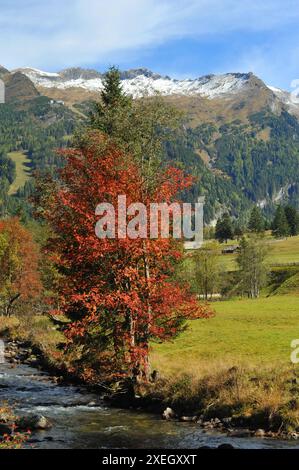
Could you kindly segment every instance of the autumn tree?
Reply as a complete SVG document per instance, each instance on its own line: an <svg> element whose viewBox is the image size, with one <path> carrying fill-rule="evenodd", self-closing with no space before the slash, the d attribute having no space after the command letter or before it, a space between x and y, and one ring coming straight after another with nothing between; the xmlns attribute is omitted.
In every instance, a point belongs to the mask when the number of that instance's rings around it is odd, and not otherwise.
<svg viewBox="0 0 299 470"><path fill-rule="evenodd" d="M38 264L38 250L37 246L33 241L30 232L22 226L17 218L0 220L0 303L2 315L10 316L14 310L16 306L22 302L26 302L36 299L41 290L41 285Z"/></svg>
<svg viewBox="0 0 299 470"><path fill-rule="evenodd" d="M45 214L55 234L51 248L65 280L60 287L61 309L72 321L67 333L70 343L80 348L85 376L103 373L104 369L133 377L148 377L150 369L149 358L149 346L151 341L163 341L170 340L186 327L186 320L208 316L208 309L198 305L196 298L189 293L187 286L181 286L171 278L176 261L181 257L181 252L171 238L143 239L139 237L132 239L127 236L123 238L97 238L95 231L97 220L95 209L100 202L108 202L117 207L118 195L126 195L128 205L132 202L143 202L149 211L150 202L171 202L178 192L190 183L179 170L169 169L159 176L157 183L158 190L152 193L150 198L145 197L143 180L133 157L126 155L100 133L94 131L87 136L84 146L79 149L65 151L66 163L60 174L60 181L48 197L44 196ZM136 231L139 225L136 221Z"/></svg>
<svg viewBox="0 0 299 470"><path fill-rule="evenodd" d="M44 214L49 221L56 235L52 251L57 253L57 263L66 281L61 287L61 309L74 321L67 334L71 342L79 347L81 360L85 365L84 374L102 372L106 368L115 374L117 370L132 377L148 376L150 371L149 356L149 341L162 341L173 338L185 327L186 319L209 315L208 310L198 306L196 299L189 294L187 287L182 287L172 279L175 264L181 253L172 239L117 238L113 239L97 239L94 232L96 220L94 211L99 202L107 201L116 206L118 195L126 195L127 203L141 201L148 209L151 202L172 202L177 191L183 190L189 182L180 171L167 169L163 161L165 141L178 125L179 115L173 107L165 104L161 97L132 100L123 93L119 71L113 67L106 74L103 91L91 119L90 127L96 131L85 132L77 138L76 149L66 152L67 163L61 174L61 180L57 187L42 194L50 194L40 205L47 208Z"/></svg>

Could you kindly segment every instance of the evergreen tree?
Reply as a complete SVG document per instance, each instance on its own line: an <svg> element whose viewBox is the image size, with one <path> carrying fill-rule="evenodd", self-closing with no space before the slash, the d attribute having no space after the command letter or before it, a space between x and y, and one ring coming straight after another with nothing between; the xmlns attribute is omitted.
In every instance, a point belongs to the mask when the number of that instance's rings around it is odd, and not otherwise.
<svg viewBox="0 0 299 470"><path fill-rule="evenodd" d="M118 133L119 122L121 121L122 113L127 113L130 109L132 105L132 99L123 92L121 84L121 75L119 70L116 66L111 66L104 76L103 83L103 89L101 92L101 100L95 104L95 112L91 114L91 119L93 126L99 129L112 137Z"/></svg>
<svg viewBox="0 0 299 470"><path fill-rule="evenodd" d="M254 206L251 213L249 222L248 227L249 231L257 233L261 233L264 232L265 228L265 224L263 216L260 208L256 206Z"/></svg>
<svg viewBox="0 0 299 470"><path fill-rule="evenodd" d="M215 233L215 238L221 242L221 243L225 241L226 243L229 239L233 239L234 235L234 232L232 222L230 217L228 213L225 213L222 218L218 219L216 226Z"/></svg>
<svg viewBox="0 0 299 470"><path fill-rule="evenodd" d="M276 210L276 211L272 226L272 234L276 237L287 237L290 233L290 229L286 215L284 208L282 206L278 206Z"/></svg>
<svg viewBox="0 0 299 470"><path fill-rule="evenodd" d="M124 94L122 89L121 82L121 76L120 72L118 68L114 66L111 66L104 76L103 85L103 89L101 93L102 102L105 107L114 107L120 104L124 106L130 103L130 97Z"/></svg>
<svg viewBox="0 0 299 470"><path fill-rule="evenodd" d="M286 206L284 209L287 221L288 221L290 235L293 236L297 235L299 232L299 215L295 208L291 206Z"/></svg>
<svg viewBox="0 0 299 470"><path fill-rule="evenodd" d="M244 229L241 225L237 224L234 228L234 234L235 238L239 239L238 240L242 237L244 233Z"/></svg>
<svg viewBox="0 0 299 470"><path fill-rule="evenodd" d="M157 96L146 99L134 100L126 95L122 89L120 72L113 66L105 75L104 88L101 94L101 102L96 104L95 112L91 117L91 123L92 127L100 130L107 135L114 144L126 155L132 155L144 180L144 190L148 194L160 185L159 178L163 173L166 150L164 146L174 138L174 132L181 123L182 113L172 106L166 103L162 97ZM84 134L83 136L83 147L84 145Z"/></svg>

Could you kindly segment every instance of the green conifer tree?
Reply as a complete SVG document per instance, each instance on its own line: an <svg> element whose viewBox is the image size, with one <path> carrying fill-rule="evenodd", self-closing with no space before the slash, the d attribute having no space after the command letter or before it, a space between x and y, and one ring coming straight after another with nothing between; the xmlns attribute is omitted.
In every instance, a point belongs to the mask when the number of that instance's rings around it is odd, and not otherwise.
<svg viewBox="0 0 299 470"><path fill-rule="evenodd" d="M228 213L225 213L221 219L218 219L216 226L215 233L215 238L221 242L226 242L230 239L233 239L234 235L234 232L232 222L230 217Z"/></svg>
<svg viewBox="0 0 299 470"><path fill-rule="evenodd" d="M276 211L272 226L272 234L276 237L278 238L283 237L287 237L290 233L290 229L286 215L283 207L279 205L276 210Z"/></svg>
<svg viewBox="0 0 299 470"><path fill-rule="evenodd" d="M256 206L254 206L251 212L250 218L248 226L249 231L257 233L261 233L264 232L265 228L265 222L260 208Z"/></svg>
<svg viewBox="0 0 299 470"><path fill-rule="evenodd" d="M119 133L119 125L122 114L127 113L132 105L132 98L124 93L121 84L121 75L119 69L113 65L104 75L103 84L103 89L101 92L101 100L95 104L95 112L91 114L91 121L93 126L101 130L106 134L113 137Z"/></svg>
<svg viewBox="0 0 299 470"><path fill-rule="evenodd" d="M298 235L299 231L299 215L297 211L294 207L290 206L286 206L284 209L286 217L288 222L290 234L292 236Z"/></svg>

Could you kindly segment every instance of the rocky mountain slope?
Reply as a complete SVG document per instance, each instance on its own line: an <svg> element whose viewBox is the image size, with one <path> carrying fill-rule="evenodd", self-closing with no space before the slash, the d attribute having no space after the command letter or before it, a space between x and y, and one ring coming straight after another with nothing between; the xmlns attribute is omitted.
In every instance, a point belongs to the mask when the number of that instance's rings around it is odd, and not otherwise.
<svg viewBox="0 0 299 470"><path fill-rule="evenodd" d="M210 75L193 80L177 80L161 76L146 69L136 69L123 72L121 76L124 90L135 97L152 96L157 92L186 113L185 125L182 134L166 147L166 159L183 167L197 178L197 182L191 192L186 195L186 200L193 201L200 195L206 195L205 216L207 222L213 222L224 210L228 210L243 223L254 204L261 206L267 215L272 215L276 203L288 201L299 208L299 99L293 94L268 86L253 74L230 73L222 75ZM93 99L98 99L103 85L103 75L95 70L70 68L57 73L50 73L28 68L10 72L0 66L0 78L5 81L8 107L0 105L0 130L5 137L2 147L4 153L15 151L27 151L33 168L55 170L58 164L54 148L67 145L79 120L87 116ZM21 198L32 190L28 187L19 191ZM13 209L16 201L11 201ZM13 124L18 122L18 128Z"/></svg>
<svg viewBox="0 0 299 470"><path fill-rule="evenodd" d="M186 97L193 97L211 100L235 100L241 96L252 95L263 90L268 96L269 103L274 108L284 104L291 111L299 115L299 98L288 92L266 85L257 77L250 73L230 73L219 75L209 75L193 79L185 79L181 80L173 79L168 76L163 76L142 68L122 72L122 81L124 91L136 98L144 96L152 96L157 93L167 96ZM103 75L95 70L76 68L69 68L57 73L44 72L33 68L17 69L29 78L40 91L49 96L54 94L56 98L60 95L61 98L67 98L68 93L74 95L74 101L82 101L99 93L103 85ZM81 95L77 92L81 89Z"/></svg>
<svg viewBox="0 0 299 470"><path fill-rule="evenodd" d="M4 68L5 67L0 66L0 79L4 80L5 86L5 99L7 103L17 101L23 101L30 100L40 95L34 84L32 80L24 74L19 71L11 72Z"/></svg>

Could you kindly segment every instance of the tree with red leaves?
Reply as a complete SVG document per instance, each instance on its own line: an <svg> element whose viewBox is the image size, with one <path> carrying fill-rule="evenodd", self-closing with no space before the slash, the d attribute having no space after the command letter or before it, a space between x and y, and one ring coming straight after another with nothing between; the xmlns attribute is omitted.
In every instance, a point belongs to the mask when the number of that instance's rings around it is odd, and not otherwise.
<svg viewBox="0 0 299 470"><path fill-rule="evenodd" d="M18 303L34 300L40 293L41 289L41 285L38 262L39 258L38 253L38 249L29 231L21 225L18 218L11 218L0 221L0 304L3 315L10 316Z"/></svg>
<svg viewBox="0 0 299 470"><path fill-rule="evenodd" d="M125 195L128 203L142 202L148 209L150 203L173 202L176 194L190 184L190 179L184 177L180 170L169 169L159 174L156 189L149 195L145 188L146 183L141 175L134 159L117 149L111 141L98 131L93 131L86 136L84 145L79 148L62 151L67 163L60 172L60 178L55 187L41 204L45 207L44 214L49 221L55 235L51 242L51 249L56 262L64 276L60 288L61 310L72 320L66 332L70 348L77 352L78 366L85 377L94 378L107 372L116 375L148 379L150 371L149 354L150 341L169 341L186 328L186 320L210 316L208 307L199 305L186 286L181 286L172 279L175 263L182 257L182 249L173 238L136 238L122 237L98 239L95 229L98 218L94 212L99 203L109 202L117 209L118 196Z"/></svg>

